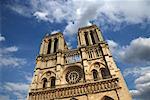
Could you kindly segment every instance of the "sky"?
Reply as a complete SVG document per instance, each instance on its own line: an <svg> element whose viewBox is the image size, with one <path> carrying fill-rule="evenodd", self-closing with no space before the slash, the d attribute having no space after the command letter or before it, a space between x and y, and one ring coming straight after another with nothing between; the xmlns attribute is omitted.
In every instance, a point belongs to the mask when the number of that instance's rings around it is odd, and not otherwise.
<svg viewBox="0 0 150 100"><path fill-rule="evenodd" d="M150 96L150 35L150 1L148 0L23 0L1 0L0 3L0 100L25 100L28 91L28 87L31 81L35 65L36 57L39 53L39 49L42 38L47 34L52 34L56 32L62 32L69 48L77 48L77 32L79 27L95 24L100 28L105 39L109 45L111 51L114 59L117 65L120 69L123 75L128 87L131 94L132 94L133 100L149 100Z"/></svg>

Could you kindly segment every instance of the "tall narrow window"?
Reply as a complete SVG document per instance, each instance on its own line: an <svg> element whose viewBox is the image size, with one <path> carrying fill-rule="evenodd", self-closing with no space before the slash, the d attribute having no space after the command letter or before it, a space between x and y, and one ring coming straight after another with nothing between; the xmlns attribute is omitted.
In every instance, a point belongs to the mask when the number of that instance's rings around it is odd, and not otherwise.
<svg viewBox="0 0 150 100"><path fill-rule="evenodd" d="M55 38L54 45L54 51L55 53L58 47L58 40L59 39Z"/></svg>
<svg viewBox="0 0 150 100"><path fill-rule="evenodd" d="M92 40L92 43L95 44L96 43L93 35L94 35L94 32L92 31L90 31L90 35Z"/></svg>
<svg viewBox="0 0 150 100"><path fill-rule="evenodd" d="M94 38L96 43L100 42L99 41L98 34L96 31L96 28L93 33Z"/></svg>
<svg viewBox="0 0 150 100"><path fill-rule="evenodd" d="M92 70L93 74L93 78L95 82L98 78L98 74L97 70L94 69Z"/></svg>
<svg viewBox="0 0 150 100"><path fill-rule="evenodd" d="M50 54L51 48L51 40L49 40L48 47L47 54Z"/></svg>
<svg viewBox="0 0 150 100"><path fill-rule="evenodd" d="M47 84L47 79L45 78L42 79L43 83L43 88L46 88Z"/></svg>
<svg viewBox="0 0 150 100"><path fill-rule="evenodd" d="M103 79L110 78L110 75L107 69L105 68L101 68L101 74Z"/></svg>
<svg viewBox="0 0 150 100"><path fill-rule="evenodd" d="M88 46L89 45L88 38L88 34L89 33L85 32L84 37L85 37L86 45Z"/></svg>
<svg viewBox="0 0 150 100"><path fill-rule="evenodd" d="M51 88L54 88L55 86L55 82L56 78L55 77L51 77Z"/></svg>

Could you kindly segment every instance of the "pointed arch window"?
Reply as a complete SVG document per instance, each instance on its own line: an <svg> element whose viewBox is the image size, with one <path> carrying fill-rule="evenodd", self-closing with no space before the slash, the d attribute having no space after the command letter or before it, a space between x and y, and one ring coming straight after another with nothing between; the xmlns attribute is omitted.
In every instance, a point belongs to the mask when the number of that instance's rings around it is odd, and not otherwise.
<svg viewBox="0 0 150 100"><path fill-rule="evenodd" d="M69 99L72 100L79 100L77 99L73 97L74 98Z"/></svg>
<svg viewBox="0 0 150 100"><path fill-rule="evenodd" d="M107 69L105 68L101 68L101 74L103 79L111 78L110 77L110 75Z"/></svg>
<svg viewBox="0 0 150 100"><path fill-rule="evenodd" d="M54 88L55 87L56 79L55 77L51 77L51 88Z"/></svg>
<svg viewBox="0 0 150 100"><path fill-rule="evenodd" d="M93 33L94 38L96 43L100 42L99 41L98 33L96 32L96 28Z"/></svg>
<svg viewBox="0 0 150 100"><path fill-rule="evenodd" d="M47 79L45 78L42 79L43 83L43 88L46 88L47 86Z"/></svg>
<svg viewBox="0 0 150 100"><path fill-rule="evenodd" d="M92 70L93 76L94 81L98 80L98 74L97 70L94 69Z"/></svg>
<svg viewBox="0 0 150 100"><path fill-rule="evenodd" d="M94 37L94 32L92 31L90 31L90 35L92 40L93 45L96 44Z"/></svg>
<svg viewBox="0 0 150 100"><path fill-rule="evenodd" d="M105 96L101 99L104 100L114 100L114 99L108 96Z"/></svg>
<svg viewBox="0 0 150 100"><path fill-rule="evenodd" d="M50 38L48 45L47 54L50 54L51 48L51 40Z"/></svg>
<svg viewBox="0 0 150 100"><path fill-rule="evenodd" d="M59 39L55 38L54 45L54 53L57 51L58 47L58 40Z"/></svg>
<svg viewBox="0 0 150 100"><path fill-rule="evenodd" d="M86 34L84 34L85 40L87 47L89 44L88 37L88 33L87 32L83 32Z"/></svg>

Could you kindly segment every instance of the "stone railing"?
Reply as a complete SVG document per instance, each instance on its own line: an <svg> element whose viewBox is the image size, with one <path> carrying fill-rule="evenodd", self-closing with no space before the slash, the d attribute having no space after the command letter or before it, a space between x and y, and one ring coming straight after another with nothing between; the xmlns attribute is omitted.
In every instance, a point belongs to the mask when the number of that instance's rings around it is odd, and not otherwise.
<svg viewBox="0 0 150 100"><path fill-rule="evenodd" d="M75 50L69 50L64 52L64 60L66 64L71 63L73 63L81 61L81 57L80 52L78 49L73 49Z"/></svg>
<svg viewBox="0 0 150 100"><path fill-rule="evenodd" d="M101 49L100 49L98 45L94 45L92 46L86 47L86 52L88 59L93 59L97 58L102 57Z"/></svg>
<svg viewBox="0 0 150 100"><path fill-rule="evenodd" d="M75 84L68 86L61 87L57 86L56 87L56 88L51 89L51 88L35 90L31 90L29 94L29 100L47 100L54 99L65 98L69 97L82 95L90 93L95 93L107 91L113 90L119 88L118 80L119 82L118 78L111 78L109 79L101 80L97 81L93 81L89 82L91 81L84 83Z"/></svg>
<svg viewBox="0 0 150 100"><path fill-rule="evenodd" d="M42 54L38 56L37 56L36 60L38 61L39 60L43 61L52 60L56 60L57 56L56 53L54 53L52 54L42 55Z"/></svg>

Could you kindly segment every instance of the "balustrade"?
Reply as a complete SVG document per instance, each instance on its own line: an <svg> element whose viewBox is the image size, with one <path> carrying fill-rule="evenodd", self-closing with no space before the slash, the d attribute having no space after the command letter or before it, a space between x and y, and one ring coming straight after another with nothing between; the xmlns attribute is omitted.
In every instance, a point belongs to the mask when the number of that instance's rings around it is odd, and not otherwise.
<svg viewBox="0 0 150 100"><path fill-rule="evenodd" d="M109 79L108 79L96 81L93 82L92 80L90 83L90 81L86 83L79 84L71 86L70 84L70 86L66 86L62 87L56 86L56 88L54 89L50 89L50 88L45 90L39 89L38 91L32 90L31 91L29 94L29 98L33 98L28 100L40 100L40 98L42 98L42 100L47 100L56 98L56 99L60 98L69 97L81 95L89 93L93 93L100 92L104 91L111 90L119 88L118 82L118 78L111 78ZM44 97L40 97L42 93L43 96Z"/></svg>
<svg viewBox="0 0 150 100"><path fill-rule="evenodd" d="M69 64L67 63L73 63L81 61L80 51L77 49L73 50L72 50L64 52L64 55L65 63Z"/></svg>

